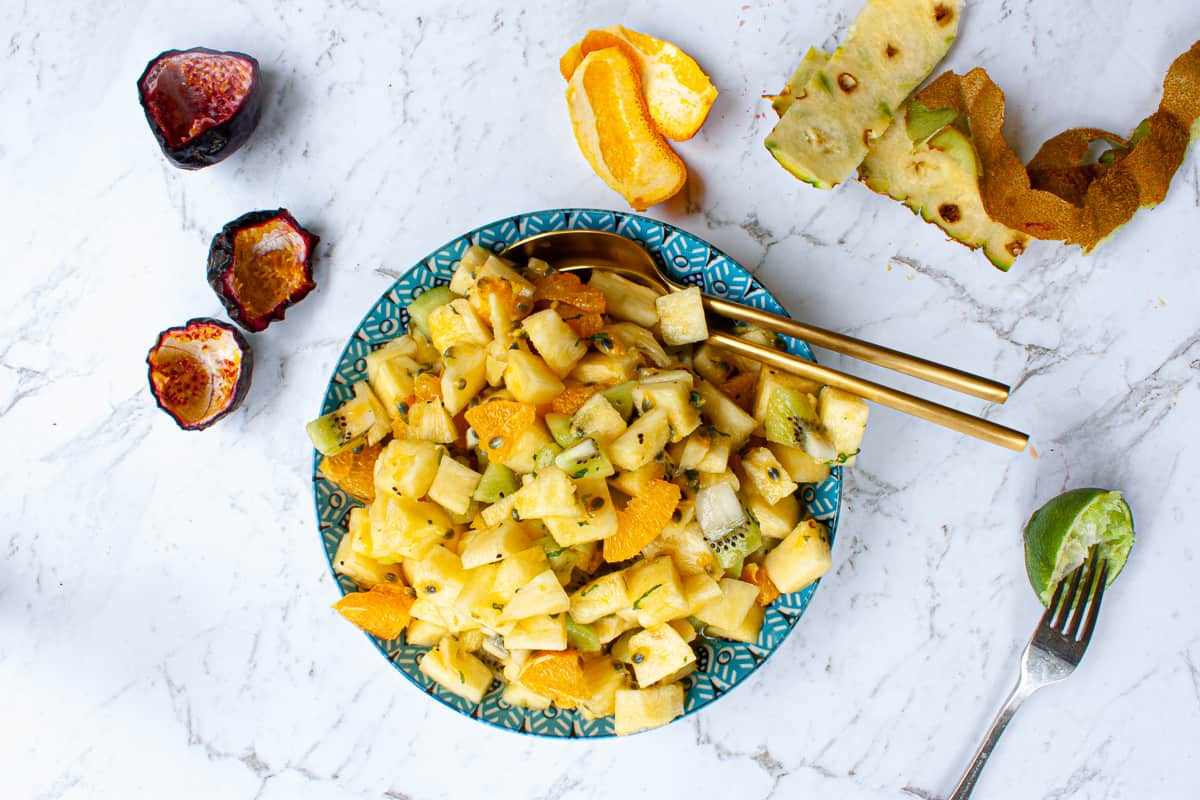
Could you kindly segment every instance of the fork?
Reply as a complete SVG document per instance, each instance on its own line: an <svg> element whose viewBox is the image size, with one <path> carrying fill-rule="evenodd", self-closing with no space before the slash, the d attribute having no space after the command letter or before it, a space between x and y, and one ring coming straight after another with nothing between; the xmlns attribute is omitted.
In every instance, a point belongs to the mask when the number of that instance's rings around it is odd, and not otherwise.
<svg viewBox="0 0 1200 800"><path fill-rule="evenodd" d="M1002 706L968 768L948 800L968 800L983 769L1004 730L1021 704L1038 689L1063 680L1075 670L1087 648L1094 630L1109 571L1109 564L1093 548L1088 558L1071 574L1060 581L1049 606L1023 653L1018 682Z"/></svg>

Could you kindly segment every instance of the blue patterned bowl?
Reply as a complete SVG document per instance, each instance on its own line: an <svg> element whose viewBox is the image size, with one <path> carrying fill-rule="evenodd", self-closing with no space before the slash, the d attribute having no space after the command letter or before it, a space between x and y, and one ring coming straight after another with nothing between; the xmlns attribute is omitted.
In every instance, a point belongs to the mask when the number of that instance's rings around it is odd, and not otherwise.
<svg viewBox="0 0 1200 800"><path fill-rule="evenodd" d="M783 307L746 269L704 240L661 221L625 212L584 209L565 209L527 213L499 220L468 232L439 248L404 274L386 291L356 329L342 353L324 397L321 413L327 413L352 395L351 385L365 377L365 355L407 328L406 304L426 289L449 282L456 262L468 247L476 244L498 252L517 240L546 231L569 229L594 229L620 233L641 243L678 281L701 286L706 293L785 315ZM692 713L718 698L749 677L777 649L801 617L815 589L815 583L801 591L781 596L768 608L758 642L749 644L700 637L694 642L698 669L683 682L687 689L685 712ZM478 705L447 692L417 670L426 649L405 644L403 639L388 641L371 638L377 648L408 680L438 701L463 714L501 728L535 735L563 738L603 737L613 735L612 718L589 720L577 712L554 709L539 712L503 704L498 682ZM357 503L318 473L319 453L314 457L313 484L319 530L330 568L340 537L345 533L350 509ZM827 481L801 490L808 512L827 526L832 540L836 530L841 498L841 470L837 467ZM789 338L788 351L812 359L806 343ZM356 590L351 581L334 574L342 594Z"/></svg>

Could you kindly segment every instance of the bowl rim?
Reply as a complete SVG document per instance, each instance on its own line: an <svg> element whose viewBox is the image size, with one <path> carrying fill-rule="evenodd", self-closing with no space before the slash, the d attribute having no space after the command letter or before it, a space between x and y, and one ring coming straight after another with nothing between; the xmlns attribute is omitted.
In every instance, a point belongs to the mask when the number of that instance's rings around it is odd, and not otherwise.
<svg viewBox="0 0 1200 800"><path fill-rule="evenodd" d="M336 358L322 396L320 413L325 413L338 403L331 392L356 339L365 339L363 331L378 307L386 301L403 310L398 297L390 297L400 283L409 279L421 269L436 277L437 271L433 264L440 253L451 250L460 240L476 245L482 232L496 229L508 223L520 234L520 222L541 216L562 215L569 222L574 217L593 215L613 215L614 231L647 247L645 242L619 230L621 218L636 220L662 227L664 245L672 234L707 247L712 255L700 271L703 276L714 259L723 259L743 275L751 289L757 288L786 316L790 316L786 308L752 271L704 238L665 221L634 212L611 209L580 207L563 207L531 210L503 216L470 229L444 242L395 277L365 312ZM387 650L382 640L362 632L387 662L421 693L454 713L510 733L559 740L582 740L618 738L612 731L579 733L573 728L569 734L504 725L479 713L480 703L472 710L460 708L438 694L436 682L428 687L419 682ZM802 608L788 623L786 633L727 688L694 706L664 725L635 732L632 736L664 729L711 705L747 682L783 645L791 635L820 584L820 579L788 596L802 596ZM322 455L314 449L311 476L318 537L330 575L341 597L348 593L334 568L332 554L326 544L321 512L320 481L327 481L318 473ZM833 480L835 500L831 512L823 521L832 547L842 511L842 467L834 466L827 481ZM808 343L796 338L781 335L789 352L816 361ZM647 246L653 256L671 272L671 267L654 248ZM496 252L513 241L497 242L487 249ZM547 710L555 716L572 712L552 706ZM549 230L582 230L588 227L567 225ZM766 607L769 612L775 605L776 601ZM533 234L524 232L517 239Z"/></svg>

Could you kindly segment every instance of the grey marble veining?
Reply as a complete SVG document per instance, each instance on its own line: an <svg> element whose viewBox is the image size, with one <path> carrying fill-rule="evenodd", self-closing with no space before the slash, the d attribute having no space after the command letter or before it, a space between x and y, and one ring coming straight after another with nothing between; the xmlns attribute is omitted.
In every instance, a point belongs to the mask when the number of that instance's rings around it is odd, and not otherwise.
<svg viewBox="0 0 1200 800"><path fill-rule="evenodd" d="M892 202L855 185L819 193L790 178L761 148L771 111L759 95L776 90L808 44L832 45L858 10L850 0L768 4L579 2L519 6L480 2L394 4L249 1L231 4L0 4L0 211L6 243L0 311L0 481L8 517L0 533L0 796L43 800L140 796L428 800L477 796L585 800L614 797L943 798L1007 688L1039 608L1025 581L1019 533L1028 512L1064 487L1096 484L1126 491L1141 534L1127 571L1109 594L1095 642L1077 675L1026 704L1000 745L975 796L1061 800L1197 797L1200 780L1188 766L1200 734L1200 624L1195 615L1197 461L1192 449L1200 422L1200 329L1193 234L1200 216L1200 162L1190 153L1162 207L1139 215L1094 255L1038 242L1004 275ZM881 409L874 412L863 455L849 475L835 562L802 623L765 668L727 698L682 722L634 739L588 743L544 741L491 730L424 699L327 607L337 596L313 528L305 421L313 415L345 336L396 275L461 230L516 211L563 206L622 207L575 150L556 59L586 28L618 22L672 39L696 56L723 92L703 132L678 148L693 175L684 195L650 212L709 239L756 272L801 318L1012 381L1017 392L992 418L1032 432L1035 452L1012 455ZM1009 97L1007 133L1025 158L1059 129L1084 124L1126 131L1156 106L1165 67L1200 34L1200 10L1179 0L1124 13L1088 1L970 3L946 68L986 66ZM145 353L160 328L222 309L203 278L208 239L243 211L283 205L320 235L316 292L254 341L255 385L243 409L203 434L183 434L153 406L145 386ZM269 92L261 127L243 151L212 169L186 174L162 160L136 103L135 80L155 52L195 44L248 51L262 60Z"/></svg>

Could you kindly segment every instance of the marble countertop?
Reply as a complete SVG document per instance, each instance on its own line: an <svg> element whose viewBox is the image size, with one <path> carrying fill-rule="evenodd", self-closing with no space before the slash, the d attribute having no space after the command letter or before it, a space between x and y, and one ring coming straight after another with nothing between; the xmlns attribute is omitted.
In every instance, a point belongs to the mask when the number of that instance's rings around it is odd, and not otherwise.
<svg viewBox="0 0 1200 800"><path fill-rule="evenodd" d="M0 178L5 257L0 313L0 479L8 519L0 536L0 794L7 798L519 798L698 797L942 798L949 791L1014 677L1017 658L1040 613L1025 578L1019 530L1031 510L1067 486L1120 487L1136 513L1140 538L1126 572L1108 595L1096 639L1077 674L1029 701L998 746L976 798L1180 798L1200 795L1194 760L1200 731L1200 618L1196 614L1198 461L1187 453L1200 427L1200 337L1194 236L1200 216L1200 162L1193 148L1162 207L1140 214L1094 255L1038 242L1004 275L892 202L853 184L823 194L792 179L762 149L770 109L759 95L777 89L809 44L832 44L858 10L858 0L752 4L712 2L479 3L245 2L234 4L1 4ZM693 172L684 197L649 212L709 239L755 272L803 319L1002 378L1016 387L1010 402L990 417L1033 433L1032 450L1015 455L877 408L858 464L849 472L834 566L797 629L768 665L729 697L680 723L627 741L551 742L489 729L423 697L328 607L337 596L315 533L304 422L313 416L342 343L371 302L414 261L463 230L516 211L563 206L624 207L580 158L567 121L556 59L586 28L618 23L676 40L710 71L722 93L702 134L677 148ZM1025 158L1049 135L1078 124L1127 131L1157 105L1165 67L1200 34L1200 9L1183 0L1148 5L1131 16L1091 1L971 3L945 68L987 67L1011 102L1007 132ZM254 388L242 409L204 434L182 433L154 406L146 388L144 355L161 328L222 309L203 278L208 241L221 225L250 209L285 206L320 235L316 292L254 341ZM163 160L136 103L135 81L150 55L193 44L252 52L262 61L269 90L261 128L228 162L194 174Z"/></svg>

